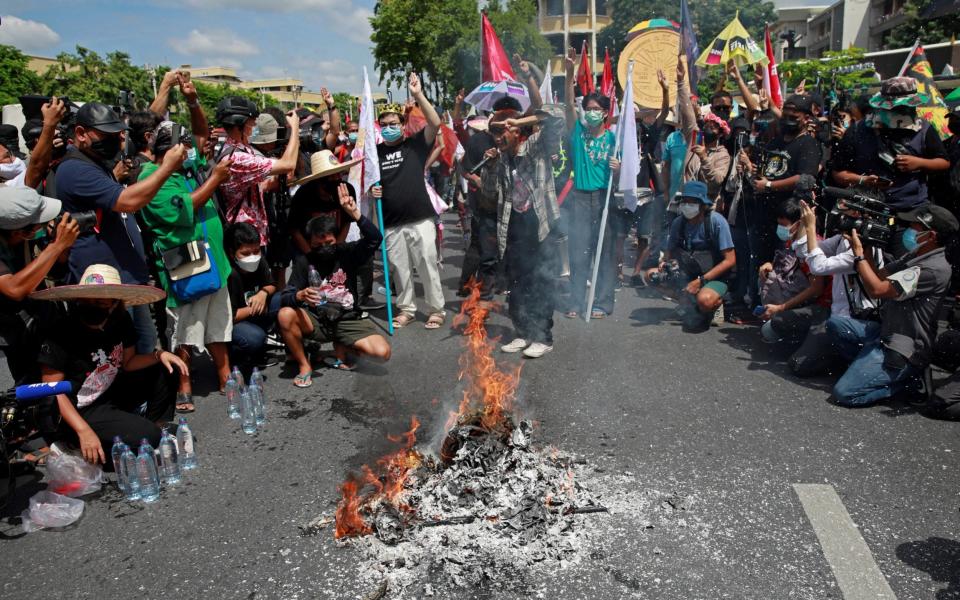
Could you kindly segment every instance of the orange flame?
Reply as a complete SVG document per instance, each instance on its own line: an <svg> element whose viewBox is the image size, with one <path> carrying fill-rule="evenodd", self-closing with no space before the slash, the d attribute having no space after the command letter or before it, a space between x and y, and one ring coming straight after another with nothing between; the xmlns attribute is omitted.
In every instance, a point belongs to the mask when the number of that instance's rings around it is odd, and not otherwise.
<svg viewBox="0 0 960 600"><path fill-rule="evenodd" d="M375 505L379 502L386 502L399 509L408 510L406 506L398 503L409 475L413 471L421 464L421 455L413 447L416 441L415 433L421 424L415 416L411 419L411 429L399 436L388 435L388 440L404 444L400 449L378 460L376 472L366 464L361 467L362 479L353 474L349 474L346 481L340 486L341 499L336 510L336 523L335 538L369 535L373 530L361 515L364 509ZM369 492L361 496L360 492L369 485Z"/></svg>
<svg viewBox="0 0 960 600"><path fill-rule="evenodd" d="M500 368L493 359L494 343L488 339L485 322L490 310L490 302L480 301L480 285L472 280L467 284L471 294L463 301L460 312L453 321L454 326L464 325L465 349L460 358L460 380L466 380L464 394L457 413L451 415L447 422L447 431L473 407L479 408L481 425L489 431L507 424L507 416L512 414L520 379L521 367Z"/></svg>

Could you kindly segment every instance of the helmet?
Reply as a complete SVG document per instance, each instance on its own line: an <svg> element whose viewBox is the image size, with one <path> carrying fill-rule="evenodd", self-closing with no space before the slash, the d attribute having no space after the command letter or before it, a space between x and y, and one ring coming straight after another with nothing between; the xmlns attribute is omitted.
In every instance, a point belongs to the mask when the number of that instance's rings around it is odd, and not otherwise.
<svg viewBox="0 0 960 600"><path fill-rule="evenodd" d="M226 97L218 103L215 116L217 122L222 126L243 126L248 119L256 118L259 113L257 106L250 100L239 97Z"/></svg>

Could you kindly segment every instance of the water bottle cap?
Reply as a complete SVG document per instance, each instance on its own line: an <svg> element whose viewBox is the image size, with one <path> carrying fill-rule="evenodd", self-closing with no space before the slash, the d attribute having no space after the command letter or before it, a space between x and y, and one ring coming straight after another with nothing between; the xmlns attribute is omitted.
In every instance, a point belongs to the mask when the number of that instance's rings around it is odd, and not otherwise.
<svg viewBox="0 0 960 600"><path fill-rule="evenodd" d="M142 444L140 445L149 445L149 442L147 438L142 438L140 443Z"/></svg>
<svg viewBox="0 0 960 600"><path fill-rule="evenodd" d="M115 437L114 435L113 442L116 443L122 443L122 439L121 436L117 435Z"/></svg>
<svg viewBox="0 0 960 600"><path fill-rule="evenodd" d="M188 424L187 423L187 421L185 417L181 416L180 418L179 416L178 423L182 425Z"/></svg>

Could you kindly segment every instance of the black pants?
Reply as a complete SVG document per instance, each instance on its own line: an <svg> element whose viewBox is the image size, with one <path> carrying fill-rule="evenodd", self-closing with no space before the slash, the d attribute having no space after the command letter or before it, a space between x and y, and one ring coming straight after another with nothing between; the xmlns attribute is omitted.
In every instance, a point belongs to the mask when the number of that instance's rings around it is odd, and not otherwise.
<svg viewBox="0 0 960 600"><path fill-rule="evenodd" d="M356 275L357 280L358 302L373 294L374 289L373 284L374 258L377 253L373 253L367 261L358 267Z"/></svg>
<svg viewBox="0 0 960 600"><path fill-rule="evenodd" d="M572 203L569 236L569 243L571 275L569 310L582 314L586 309L587 282L591 277L606 194L606 189L589 192L573 191L568 201ZM594 309L602 310L608 314L613 313L615 298L615 286L617 279L617 266L614 252L615 234L611 226L611 220L608 216L597 280L591 284L595 286Z"/></svg>
<svg viewBox="0 0 960 600"><path fill-rule="evenodd" d="M465 254L460 281L460 289L464 289L471 276L481 284L481 299L487 300L492 299L497 275L498 259L497 226L497 219L496 214L473 209L471 219L471 230L470 243Z"/></svg>
<svg viewBox="0 0 960 600"><path fill-rule="evenodd" d="M771 326L785 343L799 345L806 339L812 327L823 323L830 317L830 309L817 305L810 305L784 311L776 314L770 321Z"/></svg>
<svg viewBox="0 0 960 600"><path fill-rule="evenodd" d="M844 359L833 342L823 323L810 327L809 332L801 345L791 356L788 361L789 368L797 377L810 377L827 373L833 371L842 372L850 361Z"/></svg>
<svg viewBox="0 0 960 600"><path fill-rule="evenodd" d="M537 218L532 209L524 213L512 213L508 233L508 239L505 259L509 281L509 314L517 336L529 342L538 342L552 345L553 313L555 309L557 265L555 244L550 236L542 242L538 241Z"/></svg>
<svg viewBox="0 0 960 600"><path fill-rule="evenodd" d="M169 421L173 419L177 385L173 375L169 374L161 364L137 371L120 372L110 387L91 405L79 409L79 413L100 439L105 455L109 455L114 436L119 436L134 450L144 438L155 448L159 445L161 430L155 423ZM78 443L77 433L64 422L60 426L61 437L72 443ZM137 413L145 400L147 405L145 417Z"/></svg>

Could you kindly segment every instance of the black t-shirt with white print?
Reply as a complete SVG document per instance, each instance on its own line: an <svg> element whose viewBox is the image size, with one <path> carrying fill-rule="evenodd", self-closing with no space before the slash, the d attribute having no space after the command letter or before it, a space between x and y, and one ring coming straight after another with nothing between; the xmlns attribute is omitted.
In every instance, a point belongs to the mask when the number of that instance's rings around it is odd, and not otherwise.
<svg viewBox="0 0 960 600"><path fill-rule="evenodd" d="M419 221L437 216L426 189L424 172L432 147L425 139L425 129L408 138L395 147L380 143L377 147L380 165L381 183L383 190L382 204L384 223L384 227L393 227Z"/></svg>

